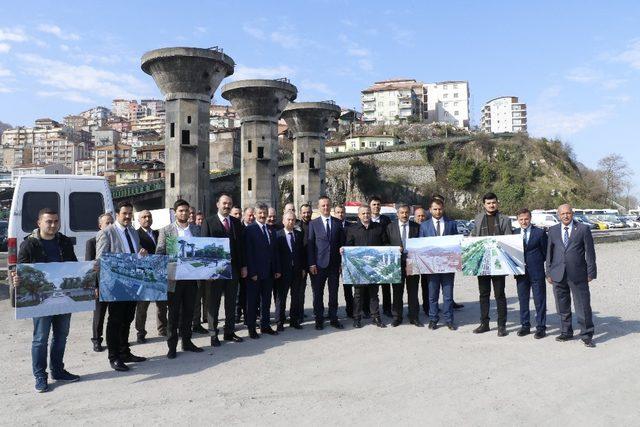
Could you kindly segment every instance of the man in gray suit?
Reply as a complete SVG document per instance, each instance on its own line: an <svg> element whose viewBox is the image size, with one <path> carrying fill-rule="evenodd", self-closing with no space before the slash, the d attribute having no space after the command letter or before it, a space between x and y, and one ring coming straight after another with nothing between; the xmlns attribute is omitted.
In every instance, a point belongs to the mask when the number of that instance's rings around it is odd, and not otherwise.
<svg viewBox="0 0 640 427"><path fill-rule="evenodd" d="M174 359L177 355L176 350L178 339L178 327L179 327L183 351L202 352L203 350L191 342L192 330L191 326L198 288L196 280L171 280L171 272L169 272L168 302L167 344L169 349L167 355L168 359ZM160 229L156 250L156 254L166 254L167 237L199 237L200 228L193 223L189 223L190 208L189 203L179 198L174 204L175 216L176 221Z"/></svg>
<svg viewBox="0 0 640 427"><path fill-rule="evenodd" d="M548 234L548 247L546 261L547 280L553 287L558 312L561 319L561 334L555 340L562 342L570 340L573 336L571 305L572 295L581 333L581 339L586 347L596 347L592 339L594 331L590 301L589 283L597 277L596 257L593 240L590 228L583 224L573 221L573 210L570 204L564 204L557 208L561 223L550 228Z"/></svg>
<svg viewBox="0 0 640 427"><path fill-rule="evenodd" d="M118 301L109 303L106 336L109 362L112 368L117 371L128 371L129 367L124 363L133 362L143 362L146 358L133 355L130 350L128 339L131 324L134 319L136 307L136 301ZM96 238L96 259L99 260L104 253L131 253L146 256L147 252L140 244L138 233L131 224L133 216L133 205L129 202L122 202L118 204L116 215L116 221L99 232Z"/></svg>
<svg viewBox="0 0 640 427"><path fill-rule="evenodd" d="M490 330L489 323L489 312L490 304L491 286L493 283L494 297L496 302L498 315L498 336L501 337L508 335L506 328L507 312L507 305L505 291L505 276L478 276L479 295L481 314L481 324L472 332L477 333L483 333ZM484 195L482 200L484 211L476 216L474 228L471 232L471 236L483 236L506 235L512 234L511 220L505 215L501 214L498 210L499 204L497 196L494 193L490 192Z"/></svg>

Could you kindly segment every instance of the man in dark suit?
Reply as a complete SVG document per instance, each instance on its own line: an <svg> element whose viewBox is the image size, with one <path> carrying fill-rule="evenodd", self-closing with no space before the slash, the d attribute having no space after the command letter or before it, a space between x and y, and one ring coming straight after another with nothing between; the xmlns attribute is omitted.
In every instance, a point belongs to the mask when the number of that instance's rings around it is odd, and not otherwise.
<svg viewBox="0 0 640 427"><path fill-rule="evenodd" d="M392 309L393 317L392 326L396 327L403 323L403 310L404 288L406 284L408 298L409 318L410 323L418 327L423 326L419 320L419 310L418 289L419 275L406 276L406 255L405 251L407 239L419 237L420 227L417 223L409 220L410 207L406 204L402 204L397 208L398 222L391 222L386 228L390 246L400 246L404 249L401 258L401 282L392 284L393 292L393 299Z"/></svg>
<svg viewBox="0 0 640 427"><path fill-rule="evenodd" d="M385 246L389 244L389 240L386 229L379 223L371 222L371 210L368 206L364 205L358 208L358 212L359 222L347 228L344 246ZM369 284L365 285L345 285L348 286L354 286L354 328L361 328L362 308L364 304L369 305L373 323L380 328L384 328L385 326L380 317L378 293L378 284ZM364 299L363 292L364 289L369 289L368 295L368 299Z"/></svg>
<svg viewBox="0 0 640 427"><path fill-rule="evenodd" d="M581 332L581 339L586 347L595 347L593 340L594 329L590 299L589 283L597 277L596 255L590 228L586 225L573 221L573 208L568 204L563 204L558 209L558 215L562 223L551 227L549 231L546 261L547 281L552 284L558 312L561 319L561 335L555 339L562 342L570 340L573 336L571 305L572 296Z"/></svg>
<svg viewBox="0 0 640 427"><path fill-rule="evenodd" d="M425 315L428 319L429 313L429 278L427 274L419 274L421 291L422 301L422 309ZM423 207L419 207L414 210L414 221L420 226L427 218L427 212Z"/></svg>
<svg viewBox="0 0 640 427"><path fill-rule="evenodd" d="M246 326L246 313L245 313L247 304L246 293L248 278L246 277L240 277L239 279L237 303L236 304L236 322L242 322L242 320ZM240 220L240 224L243 235L247 226L255 222L255 215L253 207L246 207L242 213ZM242 256L244 256L244 250L242 250ZM241 242L244 243L244 237Z"/></svg>
<svg viewBox="0 0 640 427"><path fill-rule="evenodd" d="M343 289L345 301L345 308L346 314L348 318L353 318L353 286L343 286ZM335 217L340 221L342 226L345 231L345 236L348 227L353 224L345 220L346 214L346 208L342 205L336 205L333 210ZM367 313L369 312L367 304Z"/></svg>
<svg viewBox="0 0 640 427"><path fill-rule="evenodd" d="M536 331L534 338L539 339L546 336L546 289L544 265L548 241L546 231L531 225L531 212L526 208L522 208L516 214L520 228L520 232L523 242L525 262L525 275L516 275L517 288L520 308L521 328L518 332L517 336L524 336L530 334L530 298L532 292L536 313Z"/></svg>
<svg viewBox="0 0 640 427"><path fill-rule="evenodd" d="M245 232L245 242L244 246L248 280L247 285L247 306L245 315L250 338L256 339L260 337L256 331L256 324L258 301L260 301L260 330L262 334L276 335L279 333L270 327L270 312L273 281L280 278L278 255L275 235L266 223L268 207L262 204L255 208L256 222L246 227Z"/></svg>
<svg viewBox="0 0 640 427"><path fill-rule="evenodd" d="M277 324L277 331L283 331L286 318L285 310L288 293L291 289L290 318L290 326L296 329L302 329L304 301L302 299L303 278L307 260L303 244L303 235L301 231L295 229L296 217L294 212L284 212L283 219L284 228L277 231L276 235L278 255L282 276L275 282L277 291L275 317Z"/></svg>
<svg viewBox="0 0 640 427"><path fill-rule="evenodd" d="M438 274L429 274L429 322L428 327L433 330L437 329L437 325L439 320L439 295L441 289L443 296L443 314L446 327L451 330L455 330L453 308L453 292L455 273L442 273ZM430 203L430 219L425 220L420 226L420 237L435 237L449 235L457 235L458 233L456 222L444 216L444 204L442 200L433 198Z"/></svg>
<svg viewBox="0 0 640 427"><path fill-rule="evenodd" d="M228 238L230 244L231 260L233 275L232 279L223 279L210 281L207 286L208 314L208 328L213 334L211 338L212 346L221 346L218 337L218 322L221 299L224 294L225 302L225 321L223 338L225 341L242 342L242 338L235 334L235 316L236 300L238 292L238 279L247 277L247 271L244 265L243 240L243 228L237 218L232 217L230 213L233 203L231 196L226 193L221 193L216 201L217 213L207 218L203 223L200 236L207 237Z"/></svg>
<svg viewBox="0 0 640 427"><path fill-rule="evenodd" d="M102 346L103 336L103 330L104 320L108 306L108 302L102 302L96 297L95 308L93 312L92 333L93 331L92 338L93 350L96 352L100 352L104 351L104 347ZM94 261L96 258L96 237L93 237L86 242L85 255L85 261ZM100 231L115 221L111 213L103 213L98 219L98 225ZM97 281L98 278L96 276L96 287L98 286Z"/></svg>
<svg viewBox="0 0 640 427"><path fill-rule="evenodd" d="M371 222L379 223L384 229L392 222L389 217L381 213L381 199L377 196L372 196L369 201L369 206L371 210ZM392 310L392 303L391 284L381 284L382 294L382 310L385 315L389 317L393 317ZM365 298L367 298L368 287L364 290Z"/></svg>
<svg viewBox="0 0 640 427"><path fill-rule="evenodd" d="M158 231L150 229L153 222L151 211L144 210L139 213L138 220L140 226L137 230L141 246L150 254L155 254L155 251L158 238ZM135 323L135 327L137 331L137 341L140 345L146 342L146 336L147 332L145 328L147 313L150 301L138 301L136 306ZM161 336L167 336L167 301L156 301L157 315L156 321L158 334Z"/></svg>
<svg viewBox="0 0 640 427"><path fill-rule="evenodd" d="M489 317L491 286L493 283L494 297L496 301L498 316L498 336L503 337L509 335L506 329L507 313L507 304L505 292L505 275L493 276L485 275L487 276L478 276L479 295L481 314L481 324L472 332L477 333L484 333L490 331L489 322ZM512 234L511 221L508 216L501 214L498 210L499 204L497 196L491 192L483 196L483 206L484 212L478 214L475 218L474 227L470 234L472 236L483 236L506 235Z"/></svg>
<svg viewBox="0 0 640 427"><path fill-rule="evenodd" d="M309 222L307 255L313 291L313 304L316 330L322 330L324 326L324 293L325 283L328 283L329 297L329 313L330 325L338 329L344 329L343 325L339 322L337 312L340 268L341 262L340 248L344 243L345 236L341 223L337 218L331 216L331 200L323 195L318 201L319 217Z"/></svg>

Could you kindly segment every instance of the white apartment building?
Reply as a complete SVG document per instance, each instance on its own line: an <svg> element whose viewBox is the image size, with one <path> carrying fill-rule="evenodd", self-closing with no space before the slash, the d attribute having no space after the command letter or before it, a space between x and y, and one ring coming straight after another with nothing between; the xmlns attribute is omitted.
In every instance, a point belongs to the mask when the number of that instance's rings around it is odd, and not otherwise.
<svg viewBox="0 0 640 427"><path fill-rule="evenodd" d="M363 121L367 123L386 124L397 124L401 122L411 120L420 121L422 116L422 110L423 84L413 79L393 79L376 82L370 87L361 92L361 97L363 116Z"/></svg>
<svg viewBox="0 0 640 427"><path fill-rule="evenodd" d="M70 171L74 170L76 160L84 158L88 153L84 142L71 140L67 138L48 138L48 139L37 141L33 144L32 162L37 165L52 164L61 164Z"/></svg>
<svg viewBox="0 0 640 427"><path fill-rule="evenodd" d="M160 117L156 116L146 116L133 121L131 127L132 131L146 130L154 131L160 135L164 135L165 127L165 120L164 116Z"/></svg>
<svg viewBox="0 0 640 427"><path fill-rule="evenodd" d="M360 150L383 149L386 147L390 147L399 144L399 140L397 136L391 135L361 135L345 139L344 146L345 147L344 151L356 151Z"/></svg>
<svg viewBox="0 0 640 427"><path fill-rule="evenodd" d="M97 146L94 151L94 158L92 175L104 175L105 172L110 171L114 171L120 164L130 162L132 158L132 147L124 144L114 144L116 145Z"/></svg>
<svg viewBox="0 0 640 427"><path fill-rule="evenodd" d="M72 171L63 165L59 164L31 165L27 165L14 168L11 173L12 186L15 187L20 176L31 175L58 174L70 174Z"/></svg>
<svg viewBox="0 0 640 427"><path fill-rule="evenodd" d="M423 120L427 123L448 123L457 127L469 129L469 102L470 96L469 85L467 81L445 81L434 83L427 83L423 85Z"/></svg>
<svg viewBox="0 0 640 427"><path fill-rule="evenodd" d="M506 96L493 99L484 104L482 111L480 126L482 131L490 133L510 133L527 132L527 109L525 103L520 103L518 97L512 96Z"/></svg>

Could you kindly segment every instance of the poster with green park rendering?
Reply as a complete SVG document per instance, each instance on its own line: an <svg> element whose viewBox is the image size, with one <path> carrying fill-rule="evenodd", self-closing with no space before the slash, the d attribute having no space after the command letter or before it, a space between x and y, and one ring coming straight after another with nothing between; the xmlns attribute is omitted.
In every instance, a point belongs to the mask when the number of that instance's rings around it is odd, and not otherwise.
<svg viewBox="0 0 640 427"><path fill-rule="evenodd" d="M196 237L185 236L168 236L166 242L167 252L176 263L176 267L175 280L207 280L232 279L232 274L229 238Z"/></svg>

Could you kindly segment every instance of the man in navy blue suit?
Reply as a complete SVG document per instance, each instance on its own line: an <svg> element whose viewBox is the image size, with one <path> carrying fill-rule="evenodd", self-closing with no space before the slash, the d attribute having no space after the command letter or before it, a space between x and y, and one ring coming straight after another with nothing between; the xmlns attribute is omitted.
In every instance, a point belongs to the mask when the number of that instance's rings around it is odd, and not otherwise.
<svg viewBox="0 0 640 427"><path fill-rule="evenodd" d="M341 222L336 218L331 216L331 200L323 195L318 201L319 217L309 222L308 231L308 241L307 250L309 269L311 276L313 295L313 304L316 330L322 330L324 326L324 293L325 283L328 283L329 295L329 311L330 325L338 329L343 329L343 325L339 321L337 315L339 280L341 261L340 248L344 243L344 232Z"/></svg>
<svg viewBox="0 0 640 427"><path fill-rule="evenodd" d="M256 331L256 324L258 301L261 301L260 311L261 313L260 330L262 334L277 335L277 332L270 327L270 316L271 298L274 279L280 278L278 255L275 235L266 222L268 207L262 203L255 208L255 222L245 228L245 259L247 266L247 274L248 278L246 291L247 305L245 316L250 337L254 339L260 338Z"/></svg>
<svg viewBox="0 0 640 427"><path fill-rule="evenodd" d="M439 307L438 303L439 299L440 289L442 289L443 299L443 313L445 324L449 330L455 330L453 315L453 290L455 273L442 273L438 274L429 274L429 320L428 329L436 330L439 319ZM419 237L435 237L449 235L457 235L458 233L456 222L444 216L444 204L442 200L438 198L432 198L430 202L430 218L424 221L420 226L420 232Z"/></svg>
<svg viewBox="0 0 640 427"><path fill-rule="evenodd" d="M525 263L525 274L515 276L517 283L517 289L520 307L521 329L517 332L518 337L530 334L530 297L532 293L536 312L536 331L534 338L539 339L546 336L546 291L544 263L546 258L547 244L547 233L543 230L531 225L531 213L526 207L516 213L518 222L520 226L520 234L523 240Z"/></svg>

